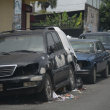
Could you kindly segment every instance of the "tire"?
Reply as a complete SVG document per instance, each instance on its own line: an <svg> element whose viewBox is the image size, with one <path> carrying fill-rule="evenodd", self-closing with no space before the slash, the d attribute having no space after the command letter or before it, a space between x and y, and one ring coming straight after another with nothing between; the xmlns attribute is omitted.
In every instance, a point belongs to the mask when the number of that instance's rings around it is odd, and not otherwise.
<svg viewBox="0 0 110 110"><path fill-rule="evenodd" d="M94 66L92 71L88 77L87 81L88 81L89 84L95 84L96 82L96 67Z"/></svg>
<svg viewBox="0 0 110 110"><path fill-rule="evenodd" d="M107 78L109 73L109 65L107 63L106 68L101 74L102 79L103 78Z"/></svg>
<svg viewBox="0 0 110 110"><path fill-rule="evenodd" d="M71 65L70 64L69 71L69 76L70 84L66 86L67 90L71 90L75 89L75 77L73 69Z"/></svg>
<svg viewBox="0 0 110 110"><path fill-rule="evenodd" d="M44 86L42 90L39 94L39 100L42 101L46 102L49 101L53 100L53 94L52 83L49 75L47 73L46 76Z"/></svg>

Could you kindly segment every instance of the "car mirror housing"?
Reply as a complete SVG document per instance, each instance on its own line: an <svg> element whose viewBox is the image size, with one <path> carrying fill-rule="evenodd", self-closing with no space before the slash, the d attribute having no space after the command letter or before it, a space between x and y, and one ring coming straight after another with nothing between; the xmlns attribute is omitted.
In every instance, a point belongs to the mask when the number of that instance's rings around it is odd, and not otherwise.
<svg viewBox="0 0 110 110"><path fill-rule="evenodd" d="M97 54L103 53L102 52L102 50L97 50Z"/></svg>

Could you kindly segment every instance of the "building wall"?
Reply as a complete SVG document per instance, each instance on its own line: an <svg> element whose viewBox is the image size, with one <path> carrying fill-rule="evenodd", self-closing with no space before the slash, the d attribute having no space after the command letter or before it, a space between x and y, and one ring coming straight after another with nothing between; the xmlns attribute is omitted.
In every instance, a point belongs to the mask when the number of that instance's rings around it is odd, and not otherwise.
<svg viewBox="0 0 110 110"><path fill-rule="evenodd" d="M85 28L84 32L90 31L93 32L97 32L98 31L99 19L99 10L89 5L86 5L85 13L84 18L84 30Z"/></svg>
<svg viewBox="0 0 110 110"><path fill-rule="evenodd" d="M99 9L100 3L101 5L102 0L87 0L86 4L88 4L98 9Z"/></svg>
<svg viewBox="0 0 110 110"><path fill-rule="evenodd" d="M12 30L13 14L13 0L0 0L0 32L10 30Z"/></svg>

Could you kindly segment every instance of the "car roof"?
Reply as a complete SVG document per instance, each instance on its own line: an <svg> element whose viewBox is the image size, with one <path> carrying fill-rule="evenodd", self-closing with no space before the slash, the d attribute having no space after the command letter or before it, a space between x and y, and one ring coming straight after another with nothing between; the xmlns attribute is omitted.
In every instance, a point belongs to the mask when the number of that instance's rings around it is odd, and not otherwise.
<svg viewBox="0 0 110 110"><path fill-rule="evenodd" d="M78 41L91 42L97 42L101 40L93 39L79 39L69 38L69 41Z"/></svg>
<svg viewBox="0 0 110 110"><path fill-rule="evenodd" d="M42 34L47 31L49 30L41 29L37 29L39 30L16 30L12 32L8 33L8 30L7 33L3 33L3 35L1 32L0 37L5 37L14 36L21 35L34 34L34 33L38 34Z"/></svg>
<svg viewBox="0 0 110 110"><path fill-rule="evenodd" d="M98 32L94 33L84 33L79 36L90 35L90 36L93 35L110 35L110 33L108 32Z"/></svg>

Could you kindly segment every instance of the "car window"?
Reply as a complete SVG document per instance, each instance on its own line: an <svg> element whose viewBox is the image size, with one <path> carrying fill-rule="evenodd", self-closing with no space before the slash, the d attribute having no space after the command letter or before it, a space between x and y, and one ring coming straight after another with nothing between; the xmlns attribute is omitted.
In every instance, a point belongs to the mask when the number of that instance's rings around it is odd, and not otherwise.
<svg viewBox="0 0 110 110"><path fill-rule="evenodd" d="M51 32L53 38L57 47L57 50L59 50L63 49L63 46L61 41L59 37L55 32Z"/></svg>
<svg viewBox="0 0 110 110"><path fill-rule="evenodd" d="M98 42L96 42L96 49L99 50L100 50Z"/></svg>
<svg viewBox="0 0 110 110"><path fill-rule="evenodd" d="M83 39L96 39L101 41L103 45L105 45L110 46L110 36L106 35L87 35L85 36L81 36L78 38Z"/></svg>
<svg viewBox="0 0 110 110"><path fill-rule="evenodd" d="M102 42L98 42L100 50L104 51L105 50L102 44L100 43Z"/></svg>
<svg viewBox="0 0 110 110"><path fill-rule="evenodd" d="M30 35L24 35L14 36L6 37L2 38L1 36L0 41L0 51L3 52L9 52L21 50L36 51L44 51L44 48L43 35L37 34L34 34Z"/></svg>
<svg viewBox="0 0 110 110"><path fill-rule="evenodd" d="M56 51L56 47L52 36L50 33L47 33L47 38L48 48L50 46L54 46Z"/></svg>
<svg viewBox="0 0 110 110"><path fill-rule="evenodd" d="M94 43L93 42L89 42L79 41L70 41L71 45L73 48L75 52L79 52L88 53L95 53L94 48Z"/></svg>

